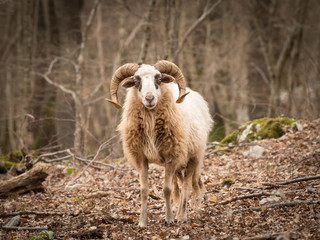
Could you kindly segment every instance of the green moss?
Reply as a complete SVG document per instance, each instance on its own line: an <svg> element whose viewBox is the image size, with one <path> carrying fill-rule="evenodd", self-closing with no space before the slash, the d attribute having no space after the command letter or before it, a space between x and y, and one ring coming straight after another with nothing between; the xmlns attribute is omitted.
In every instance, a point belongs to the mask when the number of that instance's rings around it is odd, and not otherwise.
<svg viewBox="0 0 320 240"><path fill-rule="evenodd" d="M223 144L237 144L241 142L248 142L252 141L256 139L275 138L281 137L284 133L284 126L291 125L297 121L290 118L285 117L281 117L275 118L263 118L254 120L248 122L225 137L221 142Z"/></svg>
<svg viewBox="0 0 320 240"><path fill-rule="evenodd" d="M8 161L16 163L20 162L28 153L26 151L22 150L15 150L11 152L6 155L4 155L0 157L0 161Z"/></svg>
<svg viewBox="0 0 320 240"><path fill-rule="evenodd" d="M209 142L220 141L225 137L224 124L222 120L220 121L215 121L215 123L209 135L209 139L208 140Z"/></svg>
<svg viewBox="0 0 320 240"><path fill-rule="evenodd" d="M240 131L238 128L237 130L235 130L230 134L226 136L225 137L225 138L221 140L221 144L235 143L237 140L237 136L239 135Z"/></svg>
<svg viewBox="0 0 320 240"><path fill-rule="evenodd" d="M224 179L221 184L223 185L221 186L225 186L229 187L234 184L235 184L235 181L231 179L227 178L228 179Z"/></svg>
<svg viewBox="0 0 320 240"><path fill-rule="evenodd" d="M23 163L24 158L28 153L24 150L15 150L5 155L0 156L0 172L3 173L4 173L10 169L14 166L18 167L22 167L24 165Z"/></svg>

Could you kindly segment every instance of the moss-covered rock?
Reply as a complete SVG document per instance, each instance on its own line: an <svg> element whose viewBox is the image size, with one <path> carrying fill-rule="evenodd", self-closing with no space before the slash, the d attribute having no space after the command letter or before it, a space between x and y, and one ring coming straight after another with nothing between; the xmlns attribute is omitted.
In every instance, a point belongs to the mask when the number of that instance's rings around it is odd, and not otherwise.
<svg viewBox="0 0 320 240"><path fill-rule="evenodd" d="M297 121L291 118L283 117L279 117L277 118L263 118L254 120L248 122L225 137L221 142L223 144L238 144L244 142L248 142L252 141L256 139L277 138L281 137L284 133L284 126L292 125Z"/></svg>
<svg viewBox="0 0 320 240"><path fill-rule="evenodd" d="M22 150L15 150L5 155L0 156L0 173L6 173L7 171L13 167L19 167L23 166L23 161L25 157L28 153L26 151Z"/></svg>

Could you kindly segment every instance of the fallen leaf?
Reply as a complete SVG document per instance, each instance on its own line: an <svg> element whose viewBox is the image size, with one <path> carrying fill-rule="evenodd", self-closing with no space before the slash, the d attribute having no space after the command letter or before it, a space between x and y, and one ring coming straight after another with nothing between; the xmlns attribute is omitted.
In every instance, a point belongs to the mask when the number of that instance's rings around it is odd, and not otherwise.
<svg viewBox="0 0 320 240"><path fill-rule="evenodd" d="M217 197L215 196L212 197L211 196L209 200L212 202L216 202L217 201Z"/></svg>

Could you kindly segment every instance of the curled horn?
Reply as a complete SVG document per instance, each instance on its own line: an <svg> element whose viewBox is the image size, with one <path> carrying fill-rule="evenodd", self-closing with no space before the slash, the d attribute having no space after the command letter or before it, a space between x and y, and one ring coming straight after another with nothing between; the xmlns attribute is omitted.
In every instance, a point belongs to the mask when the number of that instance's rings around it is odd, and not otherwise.
<svg viewBox="0 0 320 240"><path fill-rule="evenodd" d="M123 80L126 78L133 76L140 66L138 64L132 63L128 63L118 68L113 75L111 81L110 86L110 90L111 100L106 98L106 102L107 101L111 103L117 108L119 109L123 107L119 103L117 95L118 87L122 80Z"/></svg>
<svg viewBox="0 0 320 240"><path fill-rule="evenodd" d="M183 102L186 95L190 93L188 91L186 94L186 84L185 79L181 71L178 66L171 62L166 60L160 60L153 66L157 69L162 73L165 73L170 75L175 78L176 81L179 87L179 96L177 100L176 99L176 103L181 103Z"/></svg>

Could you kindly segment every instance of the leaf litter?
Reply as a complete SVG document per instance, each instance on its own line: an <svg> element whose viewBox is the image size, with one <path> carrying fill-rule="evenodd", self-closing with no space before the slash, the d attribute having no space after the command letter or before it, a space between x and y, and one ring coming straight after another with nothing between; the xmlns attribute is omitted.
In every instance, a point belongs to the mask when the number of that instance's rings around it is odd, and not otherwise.
<svg viewBox="0 0 320 240"><path fill-rule="evenodd" d="M0 239L39 239L47 232L53 232L54 239L320 239L320 203L319 199L320 189L320 171L320 119L312 121L300 121L301 127L296 129L288 128L285 135L277 139L256 140L248 144L238 145L223 155L208 151L204 163L202 178L206 186L206 190L201 209L197 211L189 207L188 222L165 224L164 209L165 203L162 191L164 170L159 166L151 165L149 171L148 227L142 229L138 227L140 204L139 176L128 162L113 162L114 170L107 167L101 169L87 168L82 173L81 166L74 166L80 171L70 171L70 165L53 165L45 183L46 192L32 192L19 196L12 196L6 199L0 199L0 226L4 226L12 219L4 214L17 212L21 214L21 227L45 227L48 231L34 230L1 230ZM260 156L243 154L257 145L265 151ZM222 184L225 179L233 180L233 184ZM67 185L76 178L72 186Z"/></svg>

